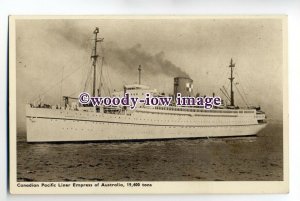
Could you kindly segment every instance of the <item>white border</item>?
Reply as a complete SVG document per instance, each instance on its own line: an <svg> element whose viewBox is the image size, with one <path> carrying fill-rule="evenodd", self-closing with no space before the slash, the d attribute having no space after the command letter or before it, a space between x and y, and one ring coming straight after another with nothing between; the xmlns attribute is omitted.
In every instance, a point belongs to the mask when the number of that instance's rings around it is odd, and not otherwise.
<svg viewBox="0 0 300 201"><path fill-rule="evenodd" d="M10 82L9 91L10 129L10 162L9 170L11 171L10 178L10 192L15 194L90 194L94 193L99 194L169 194L205 193L207 194L216 193L214 194L227 193L288 193L288 188L289 175L288 168L288 116L287 75L287 38L287 16L219 16L146 16L59 16L55 16L11 16L9 19L9 54L9 61L10 65L9 80ZM59 188L56 182L56 188L46 188L41 186L41 182L39 188L31 188L17 187L18 182L16 180L17 165L16 160L17 153L16 148L16 110L18 109L16 105L16 30L16 21L20 19L37 19L41 20L46 19L128 19L136 19L140 20L149 19L197 19L201 20L210 18L225 19L282 19L283 45L283 60L282 71L283 81L282 85L283 89L283 144L283 169L284 173L283 177L284 181L226 181L222 182L210 181L204 181L165 182L151 182L152 188L133 188L127 187L126 182L122 182L126 188L118 188L114 187L108 188L91 187L87 188ZM96 184L96 182L90 184Z"/></svg>
<svg viewBox="0 0 300 201"><path fill-rule="evenodd" d="M275 200L300 200L300 194L299 188L300 184L299 144L300 140L299 129L299 106L298 101L300 97L300 92L299 88L300 84L299 77L300 73L299 62L300 42L299 38L300 32L299 26L300 16L300 2L296 0L278 1L274 0L264 1L257 0L241 1L235 1L231 0L227 1L218 0L202 1L193 0L191 1L173 1L169 0L159 1L150 1L146 2L141 0L129 1L124 0L110 1L87 1L83 0L65 1L60 0L44 1L39 1L29 0L25 1L7 0L0 0L0 43L1 47L0 52L0 79L2 83L0 85L0 111L3 116L0 125L2 133L0 143L1 150L0 155L2 160L0 176L1 180L0 187L1 191L0 200L38 200L42 199L51 200L55 199L72 200L81 199L97 200L101 199L120 200L133 199L131 200L150 199L164 200L167 198L174 200L197 200L201 199L206 200ZM78 196L12 196L7 194L7 183L5 178L7 178L7 168L5 162L7 158L6 129L6 102L7 72L6 68L7 64L7 16L11 14L71 14L75 15L80 14L155 14L239 14L287 14L289 17L289 82L289 92L290 117L290 176L290 195L257 195L251 196L247 195L229 196L218 196L214 195L210 196L158 196L137 196L133 197L125 196L90 196L88 197Z"/></svg>

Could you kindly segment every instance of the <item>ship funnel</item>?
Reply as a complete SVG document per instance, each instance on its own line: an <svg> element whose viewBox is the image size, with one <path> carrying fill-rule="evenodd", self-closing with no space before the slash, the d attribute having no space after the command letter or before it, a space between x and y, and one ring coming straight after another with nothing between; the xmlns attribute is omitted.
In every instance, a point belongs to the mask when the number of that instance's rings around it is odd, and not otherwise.
<svg viewBox="0 0 300 201"><path fill-rule="evenodd" d="M174 80L174 95L176 98L178 92L179 93L181 94L181 96L189 97L193 95L193 80L191 78L185 77L175 77Z"/></svg>

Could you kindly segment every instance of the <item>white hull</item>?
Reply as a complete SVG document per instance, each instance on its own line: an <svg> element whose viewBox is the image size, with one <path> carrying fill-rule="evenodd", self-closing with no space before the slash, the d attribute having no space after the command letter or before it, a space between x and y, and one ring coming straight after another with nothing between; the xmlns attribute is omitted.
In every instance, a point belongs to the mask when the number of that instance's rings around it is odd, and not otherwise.
<svg viewBox="0 0 300 201"><path fill-rule="evenodd" d="M154 118L149 114L138 114L140 119L136 119L137 115L122 115L102 114L74 111L58 110L35 108L27 108L27 142L44 142L67 141L85 141L108 140L130 140L153 139L182 138L214 137L237 136L242 136L255 135L267 125L265 124L258 124L256 118L250 114L239 114L226 117L211 116L187 117L179 119L176 116L167 121L163 116L161 120L152 121L146 118ZM217 120L219 124L214 124Z"/></svg>

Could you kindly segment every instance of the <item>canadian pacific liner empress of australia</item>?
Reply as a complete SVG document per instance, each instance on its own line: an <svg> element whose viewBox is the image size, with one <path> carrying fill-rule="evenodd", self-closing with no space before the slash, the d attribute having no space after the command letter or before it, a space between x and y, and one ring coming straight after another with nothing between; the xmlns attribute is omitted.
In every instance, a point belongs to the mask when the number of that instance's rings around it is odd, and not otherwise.
<svg viewBox="0 0 300 201"><path fill-rule="evenodd" d="M240 108L234 104L233 82L234 78L232 73L235 66L232 61L229 66L231 71L230 84L230 94L226 92L224 95L228 98L230 103L211 109L207 109L199 107L167 106L147 106L140 104L136 109L132 110L125 107L109 107L101 106L97 107L80 105L77 100L71 102L74 98L66 96L63 97L65 102L64 106L52 106L42 103L26 105L26 115L27 137L27 142L48 142L71 141L121 140L133 140L179 138L216 137L235 136L244 136L255 135L267 125L265 113L261 111L259 107L250 107ZM150 93L153 97L162 95L155 90L141 84L141 65L139 68L139 84L125 85L123 90L119 92L114 92L112 96L120 96L125 92L132 96L143 98L146 93ZM94 32L94 45L92 55L93 83L92 96L100 95L101 89L96 89L96 82L97 58L99 57L97 53L97 43L102 42L104 38L98 38L99 29L97 27ZM186 96L192 95L193 82L190 78L182 77L176 77L174 80L174 94L180 93Z"/></svg>

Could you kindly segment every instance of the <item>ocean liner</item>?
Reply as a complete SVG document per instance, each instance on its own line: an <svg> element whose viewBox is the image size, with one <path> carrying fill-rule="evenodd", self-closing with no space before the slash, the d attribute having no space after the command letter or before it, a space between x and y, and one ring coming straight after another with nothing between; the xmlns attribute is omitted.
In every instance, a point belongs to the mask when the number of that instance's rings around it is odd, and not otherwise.
<svg viewBox="0 0 300 201"><path fill-rule="evenodd" d="M222 90L230 103L211 109L207 109L199 107L187 107L172 105L167 107L163 106L148 106L140 104L133 110L123 107L104 106L94 107L91 105L81 105L76 98L64 96L64 106L52 106L43 103L33 104L31 103L26 105L26 116L27 138L27 142L50 142L73 141L137 140L156 139L216 137L239 136L246 136L255 135L266 126L266 117L264 112L260 110L260 107L250 107L240 108L234 104L233 78L233 69L235 66L231 58L230 67L231 75L229 79L230 83L230 94L226 91ZM126 91L130 96L143 97L147 92L153 96L162 96L157 90L141 84L141 66L139 66L139 84L125 85L123 90L113 93L112 96L122 96ZM103 38L98 38L99 29L97 27L94 32L94 45L91 58L92 62L93 75L92 92L93 96L100 96L101 89L96 89L96 82L97 60L99 56L97 53L97 43L103 42ZM174 80L174 95L178 93L187 96L192 95L193 89L193 79L185 77L176 77Z"/></svg>

